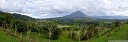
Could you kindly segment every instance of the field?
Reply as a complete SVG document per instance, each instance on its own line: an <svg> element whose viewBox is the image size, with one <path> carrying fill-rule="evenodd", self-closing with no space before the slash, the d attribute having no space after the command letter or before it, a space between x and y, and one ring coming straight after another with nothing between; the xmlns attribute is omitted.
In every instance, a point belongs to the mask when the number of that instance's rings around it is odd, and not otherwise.
<svg viewBox="0 0 128 42"><path fill-rule="evenodd" d="M99 38L94 39L90 40L79 41L70 39L69 40L68 35L67 32L69 31L63 31L63 34L62 32L61 36L59 40L50 40L52 42L86 42L84 41L89 42L108 42L108 40L128 40L128 27L127 29L128 25L128 24L125 24L123 27L122 25L120 30L116 30L116 29L112 31L109 33L108 32L109 36L108 37L106 33L105 35L99 37ZM46 36L42 34L39 35L39 33L33 32L30 33L30 38L35 42L49 42L49 40ZM0 42L18 42L19 39L16 38L12 36L9 36L5 31L4 33L1 29L0 34L1 38L0 36ZM26 36L25 34L24 36ZM24 39L25 39L25 38L24 37Z"/></svg>
<svg viewBox="0 0 128 42"><path fill-rule="evenodd" d="M14 37L8 35L7 33L0 30L0 42L18 42L18 39Z"/></svg>
<svg viewBox="0 0 128 42"><path fill-rule="evenodd" d="M128 40L128 27L127 29L128 25L128 24L125 25L120 27L122 28L119 30L114 30L109 34L111 35L107 37L106 35L102 36L101 37L94 40L91 42L108 42L108 40Z"/></svg>

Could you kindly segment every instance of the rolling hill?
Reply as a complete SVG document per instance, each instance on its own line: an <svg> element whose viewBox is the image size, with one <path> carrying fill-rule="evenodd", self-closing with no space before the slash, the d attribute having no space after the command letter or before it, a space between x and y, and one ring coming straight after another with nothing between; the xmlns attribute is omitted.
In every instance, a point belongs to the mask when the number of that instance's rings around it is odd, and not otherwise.
<svg viewBox="0 0 128 42"><path fill-rule="evenodd" d="M11 16L16 19L21 20L33 20L36 19L28 16L15 13L12 14L10 13L0 11L1 14L7 15L7 14Z"/></svg>

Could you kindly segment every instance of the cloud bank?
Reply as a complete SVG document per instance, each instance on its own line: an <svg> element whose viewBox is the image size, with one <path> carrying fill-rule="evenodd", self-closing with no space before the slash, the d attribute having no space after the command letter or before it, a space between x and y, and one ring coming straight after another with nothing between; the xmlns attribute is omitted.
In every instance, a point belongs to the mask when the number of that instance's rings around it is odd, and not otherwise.
<svg viewBox="0 0 128 42"><path fill-rule="evenodd" d="M128 16L128 0L1 0L0 3L0 10L2 11L14 13L21 13L19 14L30 16L36 18L46 18L59 17L63 16L68 15L73 12L77 11L81 11L87 15L92 16Z"/></svg>

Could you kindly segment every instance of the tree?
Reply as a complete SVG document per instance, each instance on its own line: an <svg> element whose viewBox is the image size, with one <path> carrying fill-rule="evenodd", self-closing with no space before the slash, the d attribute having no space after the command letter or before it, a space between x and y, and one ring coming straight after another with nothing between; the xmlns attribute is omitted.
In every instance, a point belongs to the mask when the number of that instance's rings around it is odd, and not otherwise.
<svg viewBox="0 0 128 42"><path fill-rule="evenodd" d="M15 23L14 27L15 25L14 29L17 29L18 32L23 32L27 31L27 25L24 21L18 20L16 20Z"/></svg>
<svg viewBox="0 0 128 42"><path fill-rule="evenodd" d="M59 39L61 33L61 29L60 29L56 27L54 27L53 31L52 29L51 39L55 40L53 39Z"/></svg>
<svg viewBox="0 0 128 42"><path fill-rule="evenodd" d="M57 27L54 23L48 22L46 22L44 26L42 27L44 28L40 28L43 30L41 30L45 35L46 33L47 37L50 37L48 38L54 40L59 39L59 38L61 34L61 29Z"/></svg>
<svg viewBox="0 0 128 42"><path fill-rule="evenodd" d="M0 23L2 27L7 28L11 28L14 22L14 18L8 13L2 12L0 12Z"/></svg>
<svg viewBox="0 0 128 42"><path fill-rule="evenodd" d="M94 36L95 26L94 25L90 25L87 30L86 34L82 35L81 40L88 40Z"/></svg>
<svg viewBox="0 0 128 42"><path fill-rule="evenodd" d="M114 22L115 26L116 27L120 27L122 25L120 21L116 21Z"/></svg>

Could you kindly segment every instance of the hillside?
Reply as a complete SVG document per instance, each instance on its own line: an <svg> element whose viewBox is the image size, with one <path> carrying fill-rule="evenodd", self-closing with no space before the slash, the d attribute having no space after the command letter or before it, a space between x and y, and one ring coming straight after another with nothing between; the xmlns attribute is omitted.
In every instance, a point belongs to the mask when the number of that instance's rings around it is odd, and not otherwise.
<svg viewBox="0 0 128 42"><path fill-rule="evenodd" d="M113 32L109 32L109 33L98 38L92 41L93 42L108 42L108 40L127 40L128 38L128 27L127 29L128 25L128 24L125 24L123 27L122 25L120 30L116 30L118 29L111 31ZM109 35L109 36L106 35L110 34Z"/></svg>
<svg viewBox="0 0 128 42"><path fill-rule="evenodd" d="M34 18L28 16L15 13L9 15L13 16L15 19L22 20L34 20Z"/></svg>
<svg viewBox="0 0 128 42"><path fill-rule="evenodd" d="M10 13L0 11L1 16L3 14L7 15L6 14L11 16L16 19L21 20L34 20L34 18L28 16L15 13L12 14Z"/></svg>
<svg viewBox="0 0 128 42"><path fill-rule="evenodd" d="M0 31L0 42L18 42L17 38L14 37L9 35L5 32L1 30Z"/></svg>
<svg viewBox="0 0 128 42"><path fill-rule="evenodd" d="M128 16L91 16L92 18L103 19L109 19L107 20L112 19L128 19Z"/></svg>

